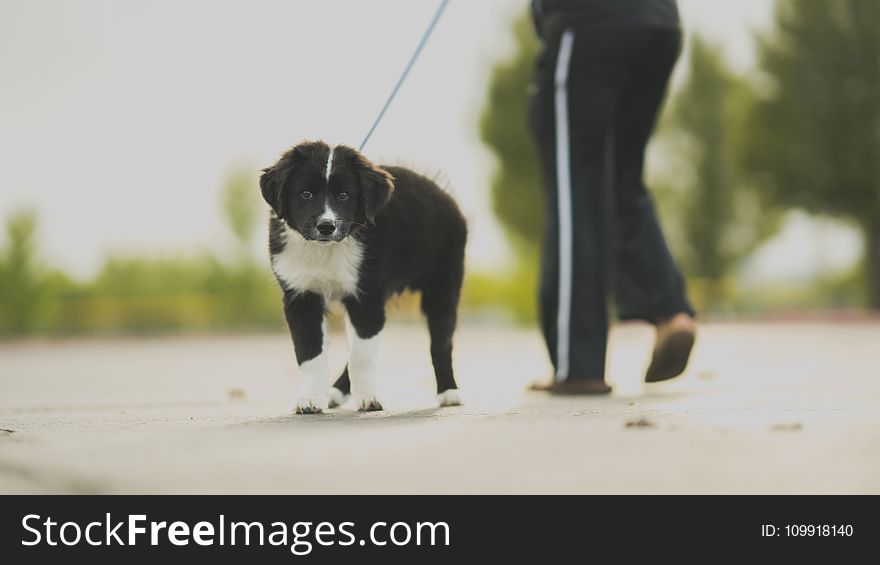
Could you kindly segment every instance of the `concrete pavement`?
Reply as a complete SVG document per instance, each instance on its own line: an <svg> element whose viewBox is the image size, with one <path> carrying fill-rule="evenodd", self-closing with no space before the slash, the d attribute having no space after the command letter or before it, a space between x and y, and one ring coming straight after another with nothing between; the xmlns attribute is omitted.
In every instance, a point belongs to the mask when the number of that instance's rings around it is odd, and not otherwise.
<svg viewBox="0 0 880 565"><path fill-rule="evenodd" d="M702 327L691 368L685 376L671 383L645 386L639 382L651 347L651 328L625 325L612 334L610 378L616 392L609 398L552 398L524 391L527 382L549 374L539 336L530 330L464 326L457 336L455 361L466 407L434 409L427 332L422 326L393 325L383 338L386 412L362 414L344 408L317 416L292 416L295 372L292 349L286 335L179 337L132 339L13 341L0 346L0 493L717 493L880 493L880 323L709 324ZM337 335L331 356L341 368L345 340Z"/></svg>

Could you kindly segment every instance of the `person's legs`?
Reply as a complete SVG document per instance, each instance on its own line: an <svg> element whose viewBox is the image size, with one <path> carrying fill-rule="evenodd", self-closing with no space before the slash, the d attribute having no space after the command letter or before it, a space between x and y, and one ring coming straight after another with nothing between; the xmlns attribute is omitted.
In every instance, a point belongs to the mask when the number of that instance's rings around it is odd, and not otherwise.
<svg viewBox="0 0 880 565"><path fill-rule="evenodd" d="M541 288L541 312L542 328L555 372L555 383L588 382L601 385L576 388L607 393L604 381L608 320L606 303L608 271L608 183L610 179L609 142L615 103L616 66L621 44L614 30L595 28L581 34L572 29L549 41L545 58L536 75L537 91L532 101L531 116L540 152L547 196L547 227L543 250Z"/></svg>
<svg viewBox="0 0 880 565"><path fill-rule="evenodd" d="M614 202L615 218L615 266L614 287L619 317L623 319L642 319L653 323L682 312L694 314L686 298L683 281L666 243L650 196L643 181L645 150L654 128L660 108L665 96L668 80L680 50L680 31L645 28L640 31L640 48L633 53L632 72L621 94L614 133L615 187Z"/></svg>
<svg viewBox="0 0 880 565"><path fill-rule="evenodd" d="M681 35L678 30L644 28L638 31L638 48L632 52L631 73L622 90L615 128L615 204L614 287L619 318L624 319L642 319L658 325L658 343L647 380L665 380L683 372L693 341L693 310L685 294L684 283L666 243L650 196L643 181L645 150L654 129L659 110L665 97L668 81L680 50Z"/></svg>

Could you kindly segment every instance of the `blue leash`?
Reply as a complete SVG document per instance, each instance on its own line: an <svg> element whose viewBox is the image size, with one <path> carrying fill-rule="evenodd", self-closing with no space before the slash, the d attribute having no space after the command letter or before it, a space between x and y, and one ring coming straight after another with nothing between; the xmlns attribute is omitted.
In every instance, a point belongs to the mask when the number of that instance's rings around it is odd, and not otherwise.
<svg viewBox="0 0 880 565"><path fill-rule="evenodd" d="M447 5L450 0L441 0L440 4L427 29L424 34L411 58L372 126L359 146L358 150L361 152L385 114L390 105L414 64L440 18Z"/></svg>

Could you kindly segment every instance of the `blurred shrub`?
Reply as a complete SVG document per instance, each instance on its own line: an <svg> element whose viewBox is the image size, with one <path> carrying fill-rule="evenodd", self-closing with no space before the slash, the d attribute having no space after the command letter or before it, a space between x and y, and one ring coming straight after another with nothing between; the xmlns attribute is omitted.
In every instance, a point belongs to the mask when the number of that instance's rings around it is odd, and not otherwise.
<svg viewBox="0 0 880 565"><path fill-rule="evenodd" d="M240 247L223 260L205 252L189 256L149 258L131 256L109 258L92 281L76 283L61 273L51 271L39 263L35 236L38 223L33 213L23 211L7 219L7 245L0 255L0 335L17 335L39 333L61 334L283 328L279 291L264 260L257 260L248 251L261 210L259 191L256 187L254 173L239 171L230 176L222 193L227 222Z"/></svg>
<svg viewBox="0 0 880 565"><path fill-rule="evenodd" d="M537 260L519 261L514 268L502 273L470 272L466 275L462 298L463 318L470 321L487 322L512 322L533 324L537 319L537 291L538 279Z"/></svg>
<svg viewBox="0 0 880 565"><path fill-rule="evenodd" d="M59 314L58 325L62 332L103 332L173 330L209 330L239 328L281 327L279 292L267 269L251 263L225 265L212 256L205 254L194 258L160 259L125 258L109 260L94 281L80 297L66 300Z"/></svg>

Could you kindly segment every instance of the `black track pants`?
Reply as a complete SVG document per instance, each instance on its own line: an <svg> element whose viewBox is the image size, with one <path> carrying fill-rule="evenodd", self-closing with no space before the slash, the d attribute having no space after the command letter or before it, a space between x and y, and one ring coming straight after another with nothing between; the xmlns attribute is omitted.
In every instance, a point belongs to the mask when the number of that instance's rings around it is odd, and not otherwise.
<svg viewBox="0 0 880 565"><path fill-rule="evenodd" d="M530 122L539 148L547 200L547 219L542 258L540 297L542 328L558 382L571 379L604 379L609 318L606 298L613 293L619 318L653 321L681 312L694 313L685 295L684 283L665 242L652 202L643 181L644 156L681 44L681 32L675 28L632 26L572 27L546 36L544 49L538 61L530 106Z"/></svg>

